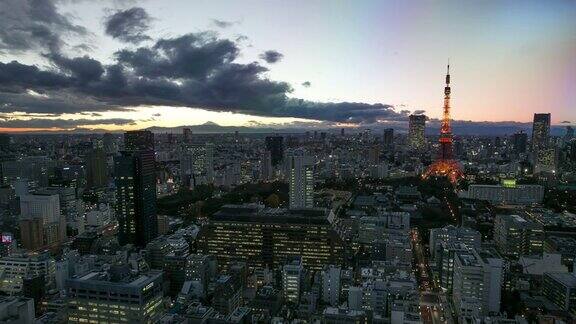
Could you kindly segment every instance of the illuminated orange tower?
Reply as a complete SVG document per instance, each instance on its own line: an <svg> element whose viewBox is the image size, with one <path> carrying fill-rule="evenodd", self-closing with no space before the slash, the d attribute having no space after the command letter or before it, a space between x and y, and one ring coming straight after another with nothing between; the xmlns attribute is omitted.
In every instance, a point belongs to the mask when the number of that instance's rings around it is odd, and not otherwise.
<svg viewBox="0 0 576 324"><path fill-rule="evenodd" d="M459 178L463 177L462 169L457 161L454 160L452 154L452 145L453 139L451 127L450 108L450 96L451 92L450 83L450 77L449 64L447 65L446 84L444 90L444 98L443 117L441 125L439 142L440 144L440 150L438 158L434 163L430 165L423 175L424 179L433 176L438 176L447 177L453 183L457 182Z"/></svg>

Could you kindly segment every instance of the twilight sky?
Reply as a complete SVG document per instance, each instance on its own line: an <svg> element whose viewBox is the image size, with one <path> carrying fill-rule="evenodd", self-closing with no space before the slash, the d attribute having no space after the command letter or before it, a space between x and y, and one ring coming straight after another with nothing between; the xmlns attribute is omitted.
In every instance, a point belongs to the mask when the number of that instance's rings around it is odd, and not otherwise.
<svg viewBox="0 0 576 324"><path fill-rule="evenodd" d="M576 1L382 1L299 1L150 0L144 1L114 0L0 0L0 131L86 128L129 129L157 126L195 125L210 121L223 125L258 125L287 126L393 125L405 122L408 114L422 111L433 119L441 116L444 70L449 57L451 62L453 118L458 121L489 122L530 122L534 112L552 112L553 123L576 122Z"/></svg>

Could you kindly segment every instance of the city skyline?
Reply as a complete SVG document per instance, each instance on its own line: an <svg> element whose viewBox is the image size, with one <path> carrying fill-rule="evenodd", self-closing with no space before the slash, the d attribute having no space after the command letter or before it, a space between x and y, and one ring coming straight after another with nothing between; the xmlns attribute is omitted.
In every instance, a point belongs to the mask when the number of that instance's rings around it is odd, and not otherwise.
<svg viewBox="0 0 576 324"><path fill-rule="evenodd" d="M48 2L38 10L33 10L32 1L8 1L0 5L4 16L0 38L0 105L0 131L96 129L115 131L154 127L172 127L213 123L223 126L290 128L390 127L406 129L410 113L424 113L437 125L442 113L438 82L450 57L454 79L454 126L476 127L529 126L534 113L551 112L553 125L571 125L576 118L575 110L569 107L575 103L576 3L558 1L544 5L536 1L503 4L498 2L464 3L450 1L416 6L413 2L373 1L351 4L322 2L293 4L250 2L244 5L218 2L80 2ZM278 24L272 29L266 24L271 18Z"/></svg>

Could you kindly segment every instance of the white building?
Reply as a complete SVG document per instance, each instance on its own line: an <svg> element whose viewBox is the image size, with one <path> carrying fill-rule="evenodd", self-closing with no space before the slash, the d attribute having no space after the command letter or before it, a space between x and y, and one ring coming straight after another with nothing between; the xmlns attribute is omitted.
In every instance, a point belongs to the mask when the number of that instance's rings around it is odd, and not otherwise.
<svg viewBox="0 0 576 324"><path fill-rule="evenodd" d="M303 266L300 258L293 261L283 266L282 273L282 285L284 297L286 301L294 303L298 303L301 291L302 280L303 274Z"/></svg>
<svg viewBox="0 0 576 324"><path fill-rule="evenodd" d="M304 150L299 149L291 152L287 153L287 160L289 191L289 204L290 208L313 208L314 175L314 164L311 157L307 156Z"/></svg>
<svg viewBox="0 0 576 324"><path fill-rule="evenodd" d="M496 204L528 204L541 203L544 197L544 188L540 185L516 185L515 181L509 180L500 185L480 185L474 184L469 186L467 197L471 199L484 200Z"/></svg>
<svg viewBox="0 0 576 324"><path fill-rule="evenodd" d="M461 317L477 316L486 316L490 314L495 314L500 311L501 287L502 282L503 260L496 258L482 256L475 250L468 251L457 251L454 259L453 292L452 297L457 314Z"/></svg>

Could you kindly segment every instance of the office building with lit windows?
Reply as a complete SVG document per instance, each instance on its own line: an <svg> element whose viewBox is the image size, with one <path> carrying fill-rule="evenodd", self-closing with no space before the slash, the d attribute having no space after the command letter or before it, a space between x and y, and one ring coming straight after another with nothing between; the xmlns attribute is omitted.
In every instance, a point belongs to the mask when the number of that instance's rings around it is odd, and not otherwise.
<svg viewBox="0 0 576 324"><path fill-rule="evenodd" d="M484 316L492 314L498 314L500 310L502 276L503 272L503 260L478 253L475 249L469 251L460 251L456 252L454 258L453 287L452 294L454 305L456 312L460 318Z"/></svg>
<svg viewBox="0 0 576 324"><path fill-rule="evenodd" d="M282 289L284 296L284 300L293 303L298 303L302 287L302 283L304 274L304 270L301 258L296 258L282 267Z"/></svg>
<svg viewBox="0 0 576 324"><path fill-rule="evenodd" d="M409 115L409 126L408 143L410 148L416 150L420 150L424 148L426 143L425 134L426 115Z"/></svg>
<svg viewBox="0 0 576 324"><path fill-rule="evenodd" d="M123 245L128 243L143 247L149 242L157 236L158 230L156 210L156 183L154 151L124 151L114 159L115 169L116 199L117 199L116 210L116 214L119 225L119 242Z"/></svg>
<svg viewBox="0 0 576 324"><path fill-rule="evenodd" d="M278 209L266 208L262 205L249 204L245 205L226 205L212 216L209 224L203 227L199 237L199 249L201 253L215 255L220 268L227 268L230 263L237 261L246 261L249 267L261 267L276 268L281 267L295 256L301 256L303 265L309 269L320 270L327 264L341 265L344 260L344 248L342 239L331 226L329 219L333 215L330 211L323 209Z"/></svg>
<svg viewBox="0 0 576 324"><path fill-rule="evenodd" d="M314 204L313 198L314 190L314 163L310 156L308 156L304 150L299 149L287 153L288 183L289 181L289 204L290 208L312 208Z"/></svg>
<svg viewBox="0 0 576 324"><path fill-rule="evenodd" d="M540 149L548 147L550 134L551 114L549 113L538 113L534 114L532 134L532 148L533 152L537 152Z"/></svg>
<svg viewBox="0 0 576 324"><path fill-rule="evenodd" d="M525 255L530 255L541 254L543 250L544 234L543 226L518 215L497 215L495 219L494 228L494 239L499 250L504 255L518 257Z"/></svg>
<svg viewBox="0 0 576 324"><path fill-rule="evenodd" d="M515 180L505 180L499 185L495 185L473 184L469 186L468 194L467 198L472 199L488 201L493 204L530 204L541 203L544 197L544 187L540 185L517 185Z"/></svg>
<svg viewBox="0 0 576 324"><path fill-rule="evenodd" d="M156 323L162 312L163 287L162 282L162 271L153 270L149 272L133 275L126 269L123 273L97 272L91 272L78 278L68 279L66 283L68 302L68 323Z"/></svg>
<svg viewBox="0 0 576 324"><path fill-rule="evenodd" d="M125 148L126 151L155 151L154 135L152 132L145 130L137 130L135 131L129 131L124 134L124 138Z"/></svg>
<svg viewBox="0 0 576 324"><path fill-rule="evenodd" d="M542 285L542 291L544 296L561 310L569 312L572 314L576 314L576 275L573 273L544 273Z"/></svg>

